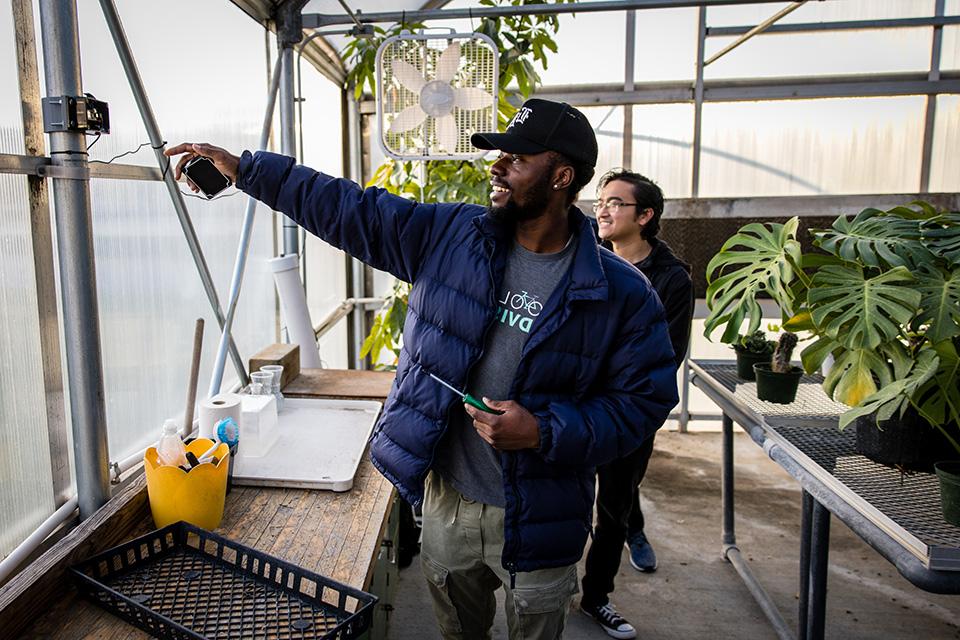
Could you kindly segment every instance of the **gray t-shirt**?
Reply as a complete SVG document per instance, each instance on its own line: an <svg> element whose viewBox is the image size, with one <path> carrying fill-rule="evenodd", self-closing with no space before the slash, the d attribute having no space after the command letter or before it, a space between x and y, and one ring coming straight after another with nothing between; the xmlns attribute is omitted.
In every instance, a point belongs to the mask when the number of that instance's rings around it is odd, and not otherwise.
<svg viewBox="0 0 960 640"><path fill-rule="evenodd" d="M529 251L515 241L508 255L504 279L498 298L497 319L487 336L483 355L471 372L467 391L477 398L486 397L495 400L504 400L508 398L524 345L548 299L571 265L575 246L572 238L560 252L549 254L540 254ZM460 405L454 409L450 424L435 456L434 467L458 492L470 499L500 507L505 507L505 500L499 452L481 438L473 426L472 420Z"/></svg>

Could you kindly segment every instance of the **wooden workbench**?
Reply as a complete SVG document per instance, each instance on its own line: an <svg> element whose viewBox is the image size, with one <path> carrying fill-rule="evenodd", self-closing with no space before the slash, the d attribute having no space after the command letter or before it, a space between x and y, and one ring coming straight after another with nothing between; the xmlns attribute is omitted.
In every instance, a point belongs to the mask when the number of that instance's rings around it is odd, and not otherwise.
<svg viewBox="0 0 960 640"><path fill-rule="evenodd" d="M363 456L352 490L342 493L312 490L250 487L235 487L227 497L223 521L216 532L233 540L359 589L370 589L394 496L393 486L374 469L367 456ZM143 475L0 590L0 637L128 639L150 637L78 596L65 572L68 565L153 529ZM290 396L384 400L393 381L393 373L361 371L305 370L283 390Z"/></svg>

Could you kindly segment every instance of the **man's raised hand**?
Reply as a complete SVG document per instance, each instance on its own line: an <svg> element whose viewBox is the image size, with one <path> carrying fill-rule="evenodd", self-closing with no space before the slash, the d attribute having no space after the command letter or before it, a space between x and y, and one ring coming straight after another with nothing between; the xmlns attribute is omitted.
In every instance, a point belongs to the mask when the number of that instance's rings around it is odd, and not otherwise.
<svg viewBox="0 0 960 640"><path fill-rule="evenodd" d="M202 156L210 159L218 170L226 176L235 184L237 180L240 158L222 148L205 143L182 143L174 147L165 150L164 154L169 157L183 154L176 166L174 176L179 181L184 165L195 157ZM188 179L188 186L195 192L199 191Z"/></svg>

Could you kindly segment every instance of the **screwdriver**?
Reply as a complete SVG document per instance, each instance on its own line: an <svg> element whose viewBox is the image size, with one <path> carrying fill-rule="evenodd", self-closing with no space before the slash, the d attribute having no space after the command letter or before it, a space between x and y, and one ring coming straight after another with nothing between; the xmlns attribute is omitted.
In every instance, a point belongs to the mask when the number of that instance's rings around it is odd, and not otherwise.
<svg viewBox="0 0 960 640"><path fill-rule="evenodd" d="M488 406L481 400L469 394L459 390L450 384L431 373L430 372L430 377L457 394L462 398L464 403L468 404L482 411L497 415L502 415L504 411L494 409Z"/></svg>

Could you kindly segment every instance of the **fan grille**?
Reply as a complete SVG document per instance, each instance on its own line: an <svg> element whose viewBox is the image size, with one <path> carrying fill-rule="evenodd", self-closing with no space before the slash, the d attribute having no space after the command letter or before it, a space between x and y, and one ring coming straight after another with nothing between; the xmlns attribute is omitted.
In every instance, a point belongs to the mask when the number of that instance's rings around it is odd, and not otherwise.
<svg viewBox="0 0 960 640"><path fill-rule="evenodd" d="M467 159L480 157L485 154L470 144L470 136L476 132L497 130L498 50L490 39L480 34L452 34L440 36L433 34L412 34L396 36L385 41L378 51L377 61L378 79L378 116L381 145L388 156L399 159ZM448 114L455 124L455 143L449 149L440 130L444 125L437 116L428 115L429 108L423 110L422 123L402 131L391 131L391 126L403 111L421 104L421 94L443 98L463 89L481 89L486 95L475 92L458 92L457 103ZM420 75L426 88L410 87L410 80L394 69L397 60L407 64ZM456 49L451 49L444 63L440 60L449 47L460 47L455 72L451 65L445 72L442 67L454 60ZM454 140L451 127L445 140L449 143Z"/></svg>

